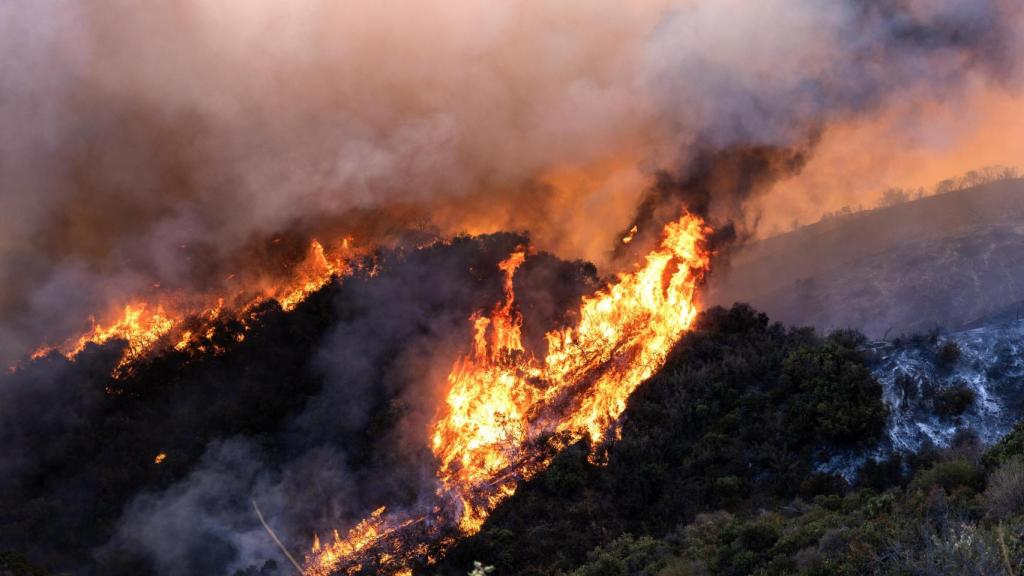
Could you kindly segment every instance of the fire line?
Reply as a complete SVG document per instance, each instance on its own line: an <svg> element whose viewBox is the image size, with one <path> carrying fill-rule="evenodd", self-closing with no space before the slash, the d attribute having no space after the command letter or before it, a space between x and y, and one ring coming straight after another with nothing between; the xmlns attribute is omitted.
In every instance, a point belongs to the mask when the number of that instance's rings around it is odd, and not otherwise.
<svg viewBox="0 0 1024 576"><path fill-rule="evenodd" d="M477 533L491 511L515 492L519 484L545 469L560 449L585 438L595 447L606 441L605 435L621 415L632 392L661 366L671 348L691 326L698 312L697 292L711 262L705 239L710 230L696 215L687 214L666 226L659 246L645 256L643 263L633 272L621 274L609 285L581 302L576 325L547 332L547 352L543 359L526 353L521 340L522 318L515 306L513 276L526 257L525 250L516 250L498 266L505 273L504 298L488 315L478 313L469 318L474 333L472 351L456 361L447 379L448 392L432 424L429 437L438 468L436 498L433 507L418 514L389 512L382 506L341 536L336 530L325 544L317 536L304 566L307 576L354 575L369 567L382 574L406 575L414 564L432 564L459 538Z"/></svg>
<svg viewBox="0 0 1024 576"><path fill-rule="evenodd" d="M242 330L231 335L237 343L244 340L248 322L259 306L269 301L276 301L284 311L289 311L335 278L347 277L356 270L358 257L365 255L364 251L353 247L351 238L345 238L326 249L317 239L311 242L304 258L281 279L261 279L253 286L241 282L239 288L226 294L204 294L192 295L166 294L152 300L136 299L118 308L102 323L91 317L92 327L85 333L55 346L42 346L32 353L31 360L37 360L55 351L72 361L91 344L101 345L114 340L125 341L125 347L112 375L116 380L130 372L135 363L157 349L170 348L180 352L215 353L222 351L213 340L224 320L235 320Z"/></svg>

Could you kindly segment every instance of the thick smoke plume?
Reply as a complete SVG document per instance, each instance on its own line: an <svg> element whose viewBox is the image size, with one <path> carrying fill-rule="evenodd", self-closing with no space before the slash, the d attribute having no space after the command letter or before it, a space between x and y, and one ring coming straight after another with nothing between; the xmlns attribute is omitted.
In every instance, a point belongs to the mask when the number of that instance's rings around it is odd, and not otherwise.
<svg viewBox="0 0 1024 576"><path fill-rule="evenodd" d="M720 150L728 155L748 147L812 161L814 139L831 126L890 111L903 102L953 104L966 96L1016 87L1020 71L1020 7L1010 0L954 1L893 0L709 2L442 3L426 9L418 3L248 2L230 5L206 1L138 3L110 0L84 7L54 1L5 3L0 12L5 94L0 107L5 136L0 144L0 360L10 363L42 341L55 342L83 328L87 314L105 312L125 298L151 290L213 285L254 264L238 254L254 242L291 230L367 229L367 236L418 226L448 232L529 228L536 243L562 255L606 262L639 202L645 212L666 188L655 175L664 170L680 185L698 177ZM752 188L768 190L772 181L761 174L737 191L713 191L707 208L751 232L762 215L745 209ZM898 114L885 121L898 133L915 130ZM775 178L790 175L798 167L790 162Z"/></svg>

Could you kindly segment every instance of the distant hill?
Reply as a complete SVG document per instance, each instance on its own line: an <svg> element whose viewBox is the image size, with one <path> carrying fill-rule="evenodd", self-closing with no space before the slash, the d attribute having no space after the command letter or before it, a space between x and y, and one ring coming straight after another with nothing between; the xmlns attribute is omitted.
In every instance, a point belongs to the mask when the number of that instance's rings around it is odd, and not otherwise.
<svg viewBox="0 0 1024 576"><path fill-rule="evenodd" d="M736 301L749 302L784 324L815 325L818 329L855 328L876 339L940 328L953 330L965 327L996 313L1013 314L1024 296L1024 180L1015 178L888 207L834 218L746 246L732 259L730 268L718 272L709 288L710 303L727 305Z"/></svg>

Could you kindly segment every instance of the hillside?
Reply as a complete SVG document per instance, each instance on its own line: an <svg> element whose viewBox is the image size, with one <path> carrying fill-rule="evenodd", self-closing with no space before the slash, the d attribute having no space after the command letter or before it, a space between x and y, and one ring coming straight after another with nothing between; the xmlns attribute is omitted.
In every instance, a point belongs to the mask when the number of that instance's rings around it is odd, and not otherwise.
<svg viewBox="0 0 1024 576"><path fill-rule="evenodd" d="M497 567L497 576L555 576L858 574L873 566L883 574L991 574L1024 561L1024 503L1013 497L1024 485L1016 480L1024 430L985 454L984 444L998 441L1019 415L1019 399L1010 393L1020 378L1018 324L993 323L960 333L873 345L851 330L827 335L809 328L788 328L746 305L706 309L659 370L631 396L616 441L599 447L576 442L496 509L477 535L458 542L438 565L414 565L416 575L462 576L478 561ZM0 465L0 570L20 575L147 576L281 576L292 572L253 512L255 500L296 557L308 552L311 537L354 522L382 504L410 507L437 489L421 430L432 413L422 375L434 366L449 367L467 334L466 317L493 304L503 289L496 265L525 238L501 234L379 254L380 270L327 285L289 313L270 303L239 341L226 330L215 354L198 355L172 350L142 363L120 380L111 376L120 343L91 347L73 362L54 354L1 377L0 438L9 449ZM541 346L536 337L597 284L593 267L536 253L527 259L515 282L527 346ZM963 538L973 538L970 550L958 547Z"/></svg>
<svg viewBox="0 0 1024 576"><path fill-rule="evenodd" d="M287 313L271 301L250 323L244 339L233 339L231 327L215 333L216 354L171 349L140 364L121 379L112 376L123 342L92 345L72 362L55 353L0 377L0 529L0 553L16 554L54 574L110 576L180 575L217 576L280 556L252 512L255 499L299 558L308 551L314 531L324 534L385 502L396 506L431 492L429 452L421 434L434 409L424 372L432 366L449 367L468 336L467 317L499 300L503 284L496 264L526 239L519 235L497 234L436 244L423 249L386 251L377 256L381 271L332 282ZM583 294L593 290L594 267L537 253L520 269L517 281L527 334L538 335Z"/></svg>
<svg viewBox="0 0 1024 576"><path fill-rule="evenodd" d="M739 251L728 269L717 271L709 291L711 302L727 305L735 301L749 302L784 324L813 325L821 329L854 328L873 338L893 337L937 328L956 330L1016 304L1024 291L1024 180L1007 180L880 209L837 217L753 244Z"/></svg>
<svg viewBox="0 0 1024 576"><path fill-rule="evenodd" d="M838 333L824 339L807 330L787 330L745 307L709 310L696 331L681 342L668 365L631 400L620 441L611 447L604 465L589 464L584 446L563 454L545 474L528 484L493 516L482 532L457 547L438 571L424 570L422 574L462 575L475 559L494 566L498 575L646 576L847 575L1016 575L1024 566L1024 424L987 451L965 422L939 446L920 440L913 451L891 452L885 438L915 422L957 422L957 414L936 414L935 389L924 386L914 400L917 412L904 413L905 404L881 406L893 387L876 385L863 367L873 365L877 375L887 375L904 350L917 350L920 370L958 372L933 354L944 347L938 342L902 342L887 352L864 348L854 334ZM860 467L845 478L820 463L839 454L857 457ZM977 358L967 354L949 361L971 365ZM881 429L887 412L888 435Z"/></svg>

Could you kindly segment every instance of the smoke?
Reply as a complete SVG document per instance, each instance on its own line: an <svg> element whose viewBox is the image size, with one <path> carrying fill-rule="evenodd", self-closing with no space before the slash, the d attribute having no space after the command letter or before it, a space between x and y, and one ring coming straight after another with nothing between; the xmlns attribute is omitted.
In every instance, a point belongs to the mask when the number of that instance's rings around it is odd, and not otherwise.
<svg viewBox="0 0 1024 576"><path fill-rule="evenodd" d="M250 514L243 514L246 495L254 493L255 485L267 483L259 478L262 457L257 447L244 440L233 439L212 444L193 472L184 481L158 493L144 493L135 498L127 509L115 539L98 553L101 560L123 569L134 551L139 549L146 550L146 558L156 573L171 576L230 573L264 561L272 556L263 531ZM339 477L344 468L338 467Z"/></svg>
<svg viewBox="0 0 1024 576"><path fill-rule="evenodd" d="M43 341L58 341L81 329L89 313L101 313L152 286L189 289L251 264L236 256L245 245L285 230L311 230L324 220L355 227L371 212L397 228L429 226L444 232L530 229L536 243L561 255L608 262L618 233L628 228L637 205L651 206L643 192L662 170L685 183L719 151L777 148L813 163L814 138L832 125L894 109L901 102L955 102L967 86L1017 85L1020 7L1002 0L967 3L888 0L726 2L564 3L523 2L498 5L461 2L425 7L417 3L248 2L230 6L206 1L138 3L112 0L84 7L54 1L5 3L0 12L6 92L0 110L7 134L0 145L0 350L8 363ZM709 207L753 234L765 204L751 210L746 193L713 195ZM899 133L900 115L885 121Z"/></svg>

